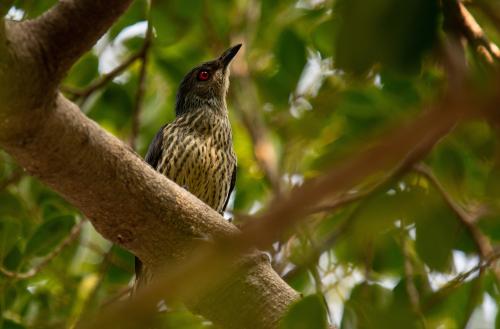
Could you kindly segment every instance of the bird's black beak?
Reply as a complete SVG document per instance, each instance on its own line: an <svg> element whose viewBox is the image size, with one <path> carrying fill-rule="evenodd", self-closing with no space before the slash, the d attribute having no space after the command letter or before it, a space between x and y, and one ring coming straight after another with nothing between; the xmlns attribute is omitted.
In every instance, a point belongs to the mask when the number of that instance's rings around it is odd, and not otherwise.
<svg viewBox="0 0 500 329"><path fill-rule="evenodd" d="M237 45L232 47L228 49L219 57L219 61L223 64L224 68L226 68L238 52L242 45L243 44L239 44Z"/></svg>

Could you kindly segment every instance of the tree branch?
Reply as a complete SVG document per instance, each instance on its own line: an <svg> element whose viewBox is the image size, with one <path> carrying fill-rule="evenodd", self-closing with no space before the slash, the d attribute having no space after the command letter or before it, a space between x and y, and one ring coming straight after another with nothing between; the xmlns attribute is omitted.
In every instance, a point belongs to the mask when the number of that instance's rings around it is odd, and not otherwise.
<svg viewBox="0 0 500 329"><path fill-rule="evenodd" d="M486 62L493 65L495 61L500 60L500 49L493 43L489 41L484 32L472 15L460 1L456 0L447 0L442 2L445 8L444 12L446 17L447 27L455 30L466 38L470 45L479 55L483 57Z"/></svg>
<svg viewBox="0 0 500 329"><path fill-rule="evenodd" d="M85 98L89 97L92 93L101 88L118 76L137 60L143 57L145 49L143 46L140 50L126 58L122 63L109 72L101 76L92 82L84 88L80 89L69 86L60 86L61 91L67 94L85 99Z"/></svg>
<svg viewBox="0 0 500 329"><path fill-rule="evenodd" d="M258 242L259 247L266 246L274 241L278 233L282 232L282 227L289 227L303 216L307 215L316 204L329 197L351 189L363 179L378 172L384 172L399 164L405 164L410 165L422 158L441 138L447 134L464 115L471 104L469 100L448 99L442 104L425 113L419 118L413 121L402 125L378 139L379 143L368 147L354 156L334 167L325 176L304 183L301 187L293 190L289 197L275 203L272 208L261 216L244 227L246 231L246 237Z"/></svg>
<svg viewBox="0 0 500 329"><path fill-rule="evenodd" d="M159 299L163 298L168 302L176 299L191 300L195 296L219 289L223 283L237 271L233 266L235 260L254 246L265 248L284 232L288 230L309 212L316 203L329 196L350 189L363 179L379 172L383 172L399 164L399 168L409 169L411 165L420 159L445 135L461 120L471 107L471 99L447 99L447 100L413 121L399 126L383 136L376 145L368 147L332 169L323 177L305 183L300 187L292 191L290 195L274 203L270 209L244 226L241 234L214 244L201 247L183 264L163 272L157 281L146 287L129 302L116 306L99 317L92 323L88 322L84 328L99 328L118 323L132 327L138 326L152 316L151 309ZM464 96L467 94L458 92L454 95ZM213 304L210 298L204 302ZM245 289L237 284L238 290ZM255 258L252 262L260 264ZM127 314L127 318L123 319L123 314ZM198 285L191 285L194 281Z"/></svg>
<svg viewBox="0 0 500 329"><path fill-rule="evenodd" d="M224 328L276 328L285 311L298 295L272 271L270 264L255 252L243 258L241 254L255 246L268 246L285 230L290 228L323 198L348 190L370 175L392 168L405 159L418 160L461 119L466 108L477 103L461 100L444 103L415 120L391 131L377 144L364 150L330 171L326 176L304 184L246 227L242 234L213 210L189 193L155 171L120 141L103 130L60 94L46 93L47 87L36 89L49 81L50 75L41 77L33 84L30 79L34 72L42 72L44 60L56 74L53 78L56 82L65 71L105 30L130 1L102 0L62 1L38 20L24 24L9 24L6 35L13 37L9 46L12 53L21 55L8 58L14 65L0 66L0 82L9 88L0 88L0 145L30 173L61 194L84 213L105 237L138 255L149 268L156 269L167 263L170 267L192 255L192 242L207 236L217 243L202 247L203 252L166 278L174 280L153 284L136 300L127 304L117 315L122 319L130 313L149 317L158 296L168 295L189 297L188 306ZM194 299L192 294L200 289L193 282L210 289ZM22 96L36 92L36 98L26 103ZM117 318L107 317L109 326L116 326ZM454 94L461 96L468 94L463 90L453 90ZM42 54L35 52L40 44L44 45ZM221 272L229 263L232 270ZM27 67L19 64L33 63Z"/></svg>
<svg viewBox="0 0 500 329"><path fill-rule="evenodd" d="M48 69L53 79L59 81L67 71L84 53L90 49L112 24L128 7L132 0L61 0L51 9L35 20L26 22L34 38L40 47Z"/></svg>
<svg viewBox="0 0 500 329"><path fill-rule="evenodd" d="M500 30L500 7L498 3L498 2L489 1L483 0L477 0L472 2L471 1L470 5L478 7L486 17L488 17L498 30Z"/></svg>
<svg viewBox="0 0 500 329"><path fill-rule="evenodd" d="M481 272L493 266L497 262L500 257L500 251L496 250L490 255L486 259L482 259L478 264L467 271L460 273L457 275L429 297L427 299L422 305L422 310L424 313L433 307L437 303L438 303L449 295L453 291L457 288L461 286L468 278L474 274L479 271Z"/></svg>
<svg viewBox="0 0 500 329"><path fill-rule="evenodd" d="M0 68L0 146L31 174L59 193L81 210L103 236L129 250L140 258L151 269L184 260L193 248L191 241L207 236L215 240L234 236L238 230L205 204L148 166L137 154L84 115L77 107L55 91L57 76L50 79L44 64L67 68L86 48L82 44L95 41L99 33L86 31L104 28L102 23L89 18L91 9L101 9L94 16L111 24L111 16L119 16L115 9L108 10L109 2L96 1L96 7L91 8L89 0L78 1L62 1L37 21L7 24L8 51L0 53L3 64ZM190 304L195 310L225 329L243 323L250 328L274 328L290 304L298 298L298 294L272 271L270 264L251 255L238 266L238 275L228 279L228 284L221 285L217 294L210 296L210 302L201 301ZM67 41L70 50L61 50L70 59L60 58L61 54L52 59L45 56L58 48L62 41ZM75 24L66 21L72 17L77 21L89 20L71 34L71 40L66 40ZM241 302L241 291L246 291L246 297L257 301L251 306ZM40 32L35 26L52 32ZM49 45L40 52L40 44ZM119 5L123 10L127 5Z"/></svg>

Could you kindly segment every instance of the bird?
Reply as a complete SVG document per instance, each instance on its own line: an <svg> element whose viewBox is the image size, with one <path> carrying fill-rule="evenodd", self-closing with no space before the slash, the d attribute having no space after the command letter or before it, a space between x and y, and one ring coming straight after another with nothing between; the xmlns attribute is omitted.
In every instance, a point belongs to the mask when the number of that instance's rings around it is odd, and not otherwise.
<svg viewBox="0 0 500 329"><path fill-rule="evenodd" d="M238 44L223 52L218 58L201 64L190 70L184 77L181 82L176 95L175 112L176 116L173 122L163 125L157 133L150 144L144 160L154 169L187 190L216 211L222 214L226 208L232 191L236 182L237 160L233 147L231 124L229 120L226 99L229 86L230 64L238 52L242 45ZM136 272L135 286L144 286L150 279L152 275L136 256L135 268Z"/></svg>

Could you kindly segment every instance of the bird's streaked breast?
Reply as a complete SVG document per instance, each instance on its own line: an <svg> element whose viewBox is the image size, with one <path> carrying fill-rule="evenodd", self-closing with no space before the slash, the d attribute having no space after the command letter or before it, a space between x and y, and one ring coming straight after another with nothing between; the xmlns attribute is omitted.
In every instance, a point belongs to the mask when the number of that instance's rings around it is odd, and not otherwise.
<svg viewBox="0 0 500 329"><path fill-rule="evenodd" d="M161 161L159 163L157 170L189 191L217 211L221 212L230 189L232 172L236 164L236 160L231 141L231 130L227 117L211 117L200 111L191 116L176 121L165 127L163 143L164 147Z"/></svg>

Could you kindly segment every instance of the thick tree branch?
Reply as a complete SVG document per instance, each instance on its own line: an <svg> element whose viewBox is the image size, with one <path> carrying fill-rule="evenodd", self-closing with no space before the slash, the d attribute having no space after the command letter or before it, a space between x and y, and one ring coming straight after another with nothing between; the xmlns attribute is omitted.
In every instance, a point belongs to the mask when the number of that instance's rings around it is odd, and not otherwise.
<svg viewBox="0 0 500 329"><path fill-rule="evenodd" d="M396 166L402 170L411 168L411 165L420 159L471 110L471 100L466 98L452 98L435 107L413 121L399 126L381 137L376 145L369 146L333 168L325 176L305 183L300 187L292 191L290 195L274 203L270 209L244 227L240 235L213 245L204 246L194 253L190 260L175 268L170 268L161 275L162 279L158 280L147 287L132 300L122 305L118 305L96 319L95 323L89 323L83 328L101 328L114 323L139 325L151 316L151 307L160 298L164 298L168 301L178 299L189 300L203 292L213 291L237 271L231 266L235 259L255 246L266 248L284 232L288 230L309 212L323 198L352 188L363 179ZM468 93L456 93L463 97ZM203 301L213 305L209 299ZM128 314L127 318L123 319L123 314ZM251 262L261 263L255 259ZM196 281L197 285L189 284Z"/></svg>
<svg viewBox="0 0 500 329"><path fill-rule="evenodd" d="M202 247L206 251L185 266L173 276L176 280L152 286L147 291L150 295L142 294L151 303L141 303L141 299L126 305L147 315L157 297L167 292L174 296L188 296L190 307L225 328L276 328L287 307L299 296L281 280L266 261L255 253L242 258L241 254L255 246L268 246L286 229L290 228L323 198L348 190L368 176L391 168L412 155L415 147L428 150L460 120L463 113L473 103L465 101L448 102L418 119L394 130L382 139L380 143L367 149L334 168L324 177L306 183L245 228L242 234L208 206L148 166L131 150L82 114L80 110L60 94L48 93L45 84L51 80L43 68L43 62L57 75L53 77L55 85L65 71L104 31L126 7L129 1L105 0L62 1L38 20L22 24L9 24L7 28L8 51L0 69L0 146L8 152L30 173L61 194L82 211L105 237L135 253L149 268L158 268L165 263L171 265L191 255L192 243L201 237L216 241L213 247ZM213 289L193 299L193 292L199 291L193 282L207 283ZM229 264L233 265L230 270L221 274L220 269ZM466 94L463 90L454 90L457 95ZM122 319L129 310L118 314ZM110 325L117 325L114 318Z"/></svg>
<svg viewBox="0 0 500 329"><path fill-rule="evenodd" d="M6 28L7 43L3 44L6 50L0 54L0 146L31 174L65 197L85 214L103 236L136 254L152 270L166 263L172 264L183 259L192 251L191 242L202 237L216 240L236 235L238 230L209 207L186 191L156 172L128 147L87 118L74 104L55 92L57 85L47 75L44 64L61 62L57 69L67 67L92 44L99 35L94 29L103 29L112 22L111 13L117 18L118 12L107 7L118 1L95 1L96 7L91 10L89 1L63 1L38 21L23 23L9 23ZM218 293L210 297L210 303L190 303L198 312L225 328L241 328L241 322L249 328L274 328L286 309L299 296L271 268L267 262L250 257L238 270L238 275L229 279L231 284L222 285ZM69 46L70 50L60 49L70 59L45 57L49 52L56 51L64 40ZM76 21L101 19L106 22L85 23L77 27L68 21L73 15ZM259 302L251 306L241 303L241 291ZM43 33L35 28L51 30ZM72 30L71 40L65 40ZM48 47L39 52L42 44ZM92 10L99 11L91 15ZM120 8L125 9L125 3Z"/></svg>
<svg viewBox="0 0 500 329"><path fill-rule="evenodd" d="M48 69L53 79L59 81L67 71L84 53L90 49L112 24L128 7L132 0L61 0L52 8L34 21L26 22L33 36L38 43L43 54Z"/></svg>

